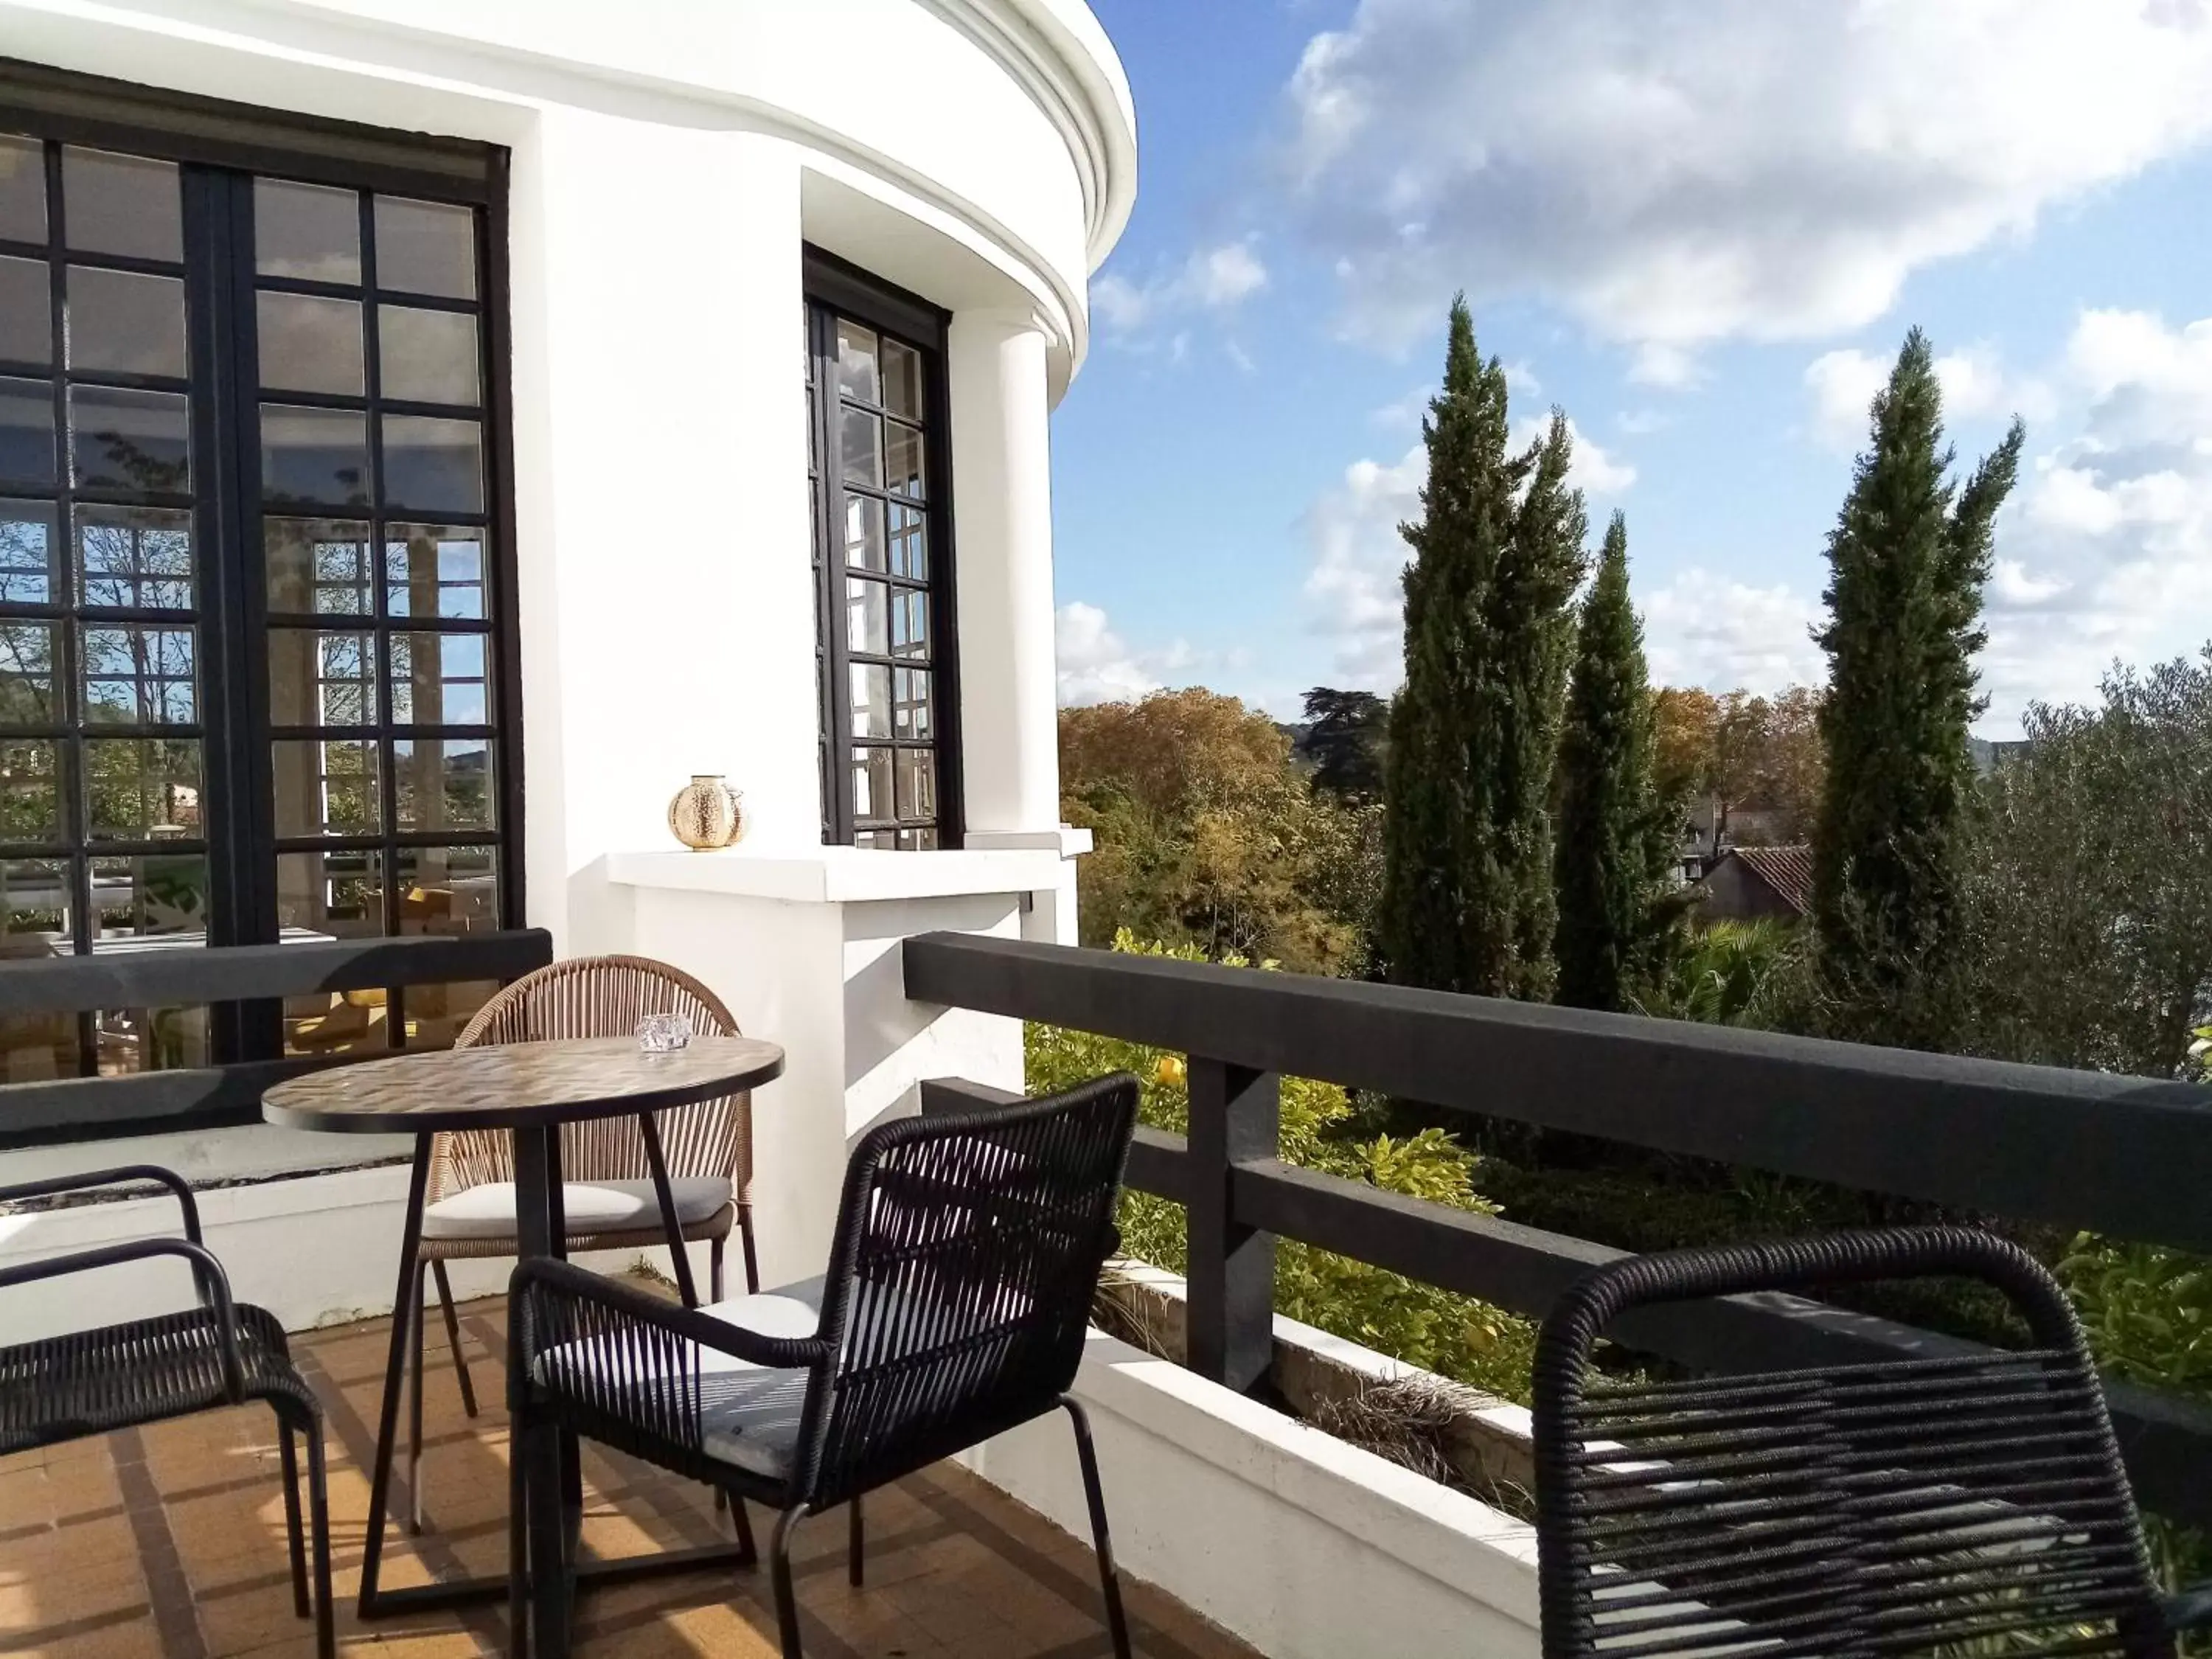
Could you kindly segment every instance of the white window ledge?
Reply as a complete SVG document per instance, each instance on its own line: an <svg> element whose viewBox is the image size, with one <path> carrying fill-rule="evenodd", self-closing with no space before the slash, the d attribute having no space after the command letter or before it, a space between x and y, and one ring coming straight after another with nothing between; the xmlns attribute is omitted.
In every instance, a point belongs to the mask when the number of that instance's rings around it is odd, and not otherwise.
<svg viewBox="0 0 2212 1659"><path fill-rule="evenodd" d="M1064 878L1061 854L1054 848L1032 848L902 852L834 847L760 851L740 848L698 852L672 850L610 854L605 863L608 880L620 885L714 893L794 902L845 903L988 894L1017 894L1055 889Z"/></svg>

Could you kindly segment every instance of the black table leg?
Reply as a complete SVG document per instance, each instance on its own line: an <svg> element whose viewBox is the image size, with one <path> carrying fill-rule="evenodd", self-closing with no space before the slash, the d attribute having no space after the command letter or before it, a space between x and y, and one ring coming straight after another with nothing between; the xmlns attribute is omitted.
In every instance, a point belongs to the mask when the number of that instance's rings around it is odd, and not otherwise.
<svg viewBox="0 0 2212 1659"><path fill-rule="evenodd" d="M574 1594L583 1586L753 1565L754 1554L748 1533L735 1542L603 1559L580 1559L581 1485L580 1449L575 1435L564 1428L547 1427L510 1450L526 1478L528 1510L525 1529L531 1605L513 1613L531 1630L533 1659L565 1659L573 1633ZM518 1255L524 1260L543 1256L565 1259L565 1222L559 1127L546 1127L514 1131ZM447 1580L387 1590L375 1589L382 1526L370 1527L360 1608L364 1619L508 1600L509 1577ZM404 1367L406 1323L395 1316L393 1347L387 1374L373 1496L380 1517L386 1506ZM427 1182L429 1139L419 1140L402 1264L403 1281L408 1281L419 1241L421 1209ZM405 1308L405 1283L395 1297L396 1308Z"/></svg>
<svg viewBox="0 0 2212 1659"><path fill-rule="evenodd" d="M416 1285L416 1261L433 1137L418 1134L404 1223L402 1247L384 1392L380 1408L358 1601L358 1614L364 1619L374 1617L379 1610L378 1586L403 1380L406 1372L407 1336L410 1323L407 1303L410 1292Z"/></svg>
<svg viewBox="0 0 2212 1659"><path fill-rule="evenodd" d="M673 1269L684 1306L696 1309L699 1304L681 1222L677 1212L655 1114L641 1113L639 1121L650 1171L673 1259Z"/></svg>
<svg viewBox="0 0 2212 1659"><path fill-rule="evenodd" d="M565 1659L568 1650L568 1625L569 1563L566 1534L567 1472L560 1451L560 1434L548 1426L532 1430L527 1444L511 1449L511 1454L528 1459L527 1487L531 1513L527 1520L532 1606L511 1610L512 1617L531 1620L531 1652L540 1659ZM523 1261L559 1255L564 1241L558 1165L558 1128L517 1128L514 1133L519 1254Z"/></svg>

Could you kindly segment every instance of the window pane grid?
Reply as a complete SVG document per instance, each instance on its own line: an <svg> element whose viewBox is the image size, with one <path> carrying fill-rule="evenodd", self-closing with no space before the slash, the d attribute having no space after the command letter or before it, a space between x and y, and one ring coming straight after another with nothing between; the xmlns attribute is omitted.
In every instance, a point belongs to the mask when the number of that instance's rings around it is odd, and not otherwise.
<svg viewBox="0 0 2212 1659"><path fill-rule="evenodd" d="M42 198L46 240L10 237L0 259L0 336L8 368L0 443L0 919L12 949L81 955L132 935L205 939L211 896L204 792L199 589L201 560L192 511L200 488L190 421L196 367L188 356L180 171L173 165L45 142L15 140ZM86 1013L44 1049L36 1075L94 1074L207 1059L205 1012ZM19 1044L0 1036L11 1079L18 1073Z"/></svg>
<svg viewBox="0 0 2212 1659"><path fill-rule="evenodd" d="M488 462L483 447L485 325L475 278L479 227L471 212L356 191L344 222L297 186L293 207L325 218L322 239L295 235L280 260L350 269L357 281L273 271L265 251L256 279L260 291L346 301L358 308L361 389L298 394L264 388L264 397L356 420L366 474L357 501L336 504L337 518L270 520L270 635L288 628L358 637L368 717L360 725L271 723L271 743L299 750L277 827L280 901L290 915L313 914L348 933L453 931L499 924L495 881L507 827L495 805L502 724L494 693L500 642L491 606ZM416 239L404 259L422 280L386 284L382 226ZM388 388L396 372L408 392L440 393L395 398ZM319 579L323 564L335 568L328 594ZM434 282L466 292L423 293Z"/></svg>
<svg viewBox="0 0 2212 1659"><path fill-rule="evenodd" d="M931 354L824 302L810 302L806 335L809 468L814 532L810 550L819 592L825 840L919 850L938 845L940 818L938 699L942 592L933 581L933 442L926 383L939 368Z"/></svg>

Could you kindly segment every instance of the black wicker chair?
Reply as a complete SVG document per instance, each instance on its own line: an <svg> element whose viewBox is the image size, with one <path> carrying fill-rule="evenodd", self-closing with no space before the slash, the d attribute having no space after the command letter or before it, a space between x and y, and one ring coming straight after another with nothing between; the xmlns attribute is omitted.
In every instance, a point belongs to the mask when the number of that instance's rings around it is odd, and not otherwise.
<svg viewBox="0 0 2212 1659"><path fill-rule="evenodd" d="M1686 1250L1624 1260L1590 1273L1545 1321L1534 1362L1534 1424L1543 1650L1547 1659L1708 1655L1738 1656L2005 1653L2171 1656L2176 1632L2212 1620L2212 1595L2160 1597L2094 1366L2064 1294L2038 1263L2002 1238L1963 1227L1841 1232L1815 1240ZM1686 1381L1602 1376L1589 1360L1608 1323L1644 1305L1926 1275L1978 1279L2002 1291L2032 1335L2027 1350L1975 1352Z"/></svg>
<svg viewBox="0 0 2212 1659"><path fill-rule="evenodd" d="M1071 1396L1100 1269L1117 1243L1113 1215L1139 1097L1132 1078L1100 1079L1058 1097L996 1109L890 1121L866 1134L850 1160L824 1279L692 1311L556 1261L534 1261L517 1269L511 1288L509 1389L515 1425L514 1596L546 1570L565 1573L573 1525L528 1533L530 1469L553 1467L542 1437L568 1429L726 1491L743 1525L744 1498L781 1510L770 1552L782 1653L802 1653L787 1553L801 1517L850 1503L850 1576L861 1582L861 1495L1060 1407L1073 1422L1114 1653L1128 1659L1128 1641L1086 1415Z"/></svg>
<svg viewBox="0 0 2212 1659"><path fill-rule="evenodd" d="M335 1652L321 1415L316 1398L291 1363L283 1329L265 1310L234 1302L226 1273L203 1243L197 1206L189 1187L173 1171L139 1164L0 1188L1 1202L129 1182L155 1182L170 1189L182 1210L185 1237L149 1237L28 1262L0 1272L0 1289L165 1255L183 1259L191 1268L201 1305L195 1309L0 1348L0 1455L257 1400L268 1403L276 1414L295 1604L300 1617L313 1617L318 1652L327 1659ZM306 1437L313 1582L310 1600L308 1553L302 1534L295 1436Z"/></svg>

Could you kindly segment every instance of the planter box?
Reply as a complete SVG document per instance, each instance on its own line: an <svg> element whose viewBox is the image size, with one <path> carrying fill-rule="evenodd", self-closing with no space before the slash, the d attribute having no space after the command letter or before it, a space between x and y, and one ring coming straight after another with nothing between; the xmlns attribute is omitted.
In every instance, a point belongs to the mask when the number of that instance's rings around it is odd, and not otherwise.
<svg viewBox="0 0 2212 1659"><path fill-rule="evenodd" d="M1274 1659L1346 1659L1347 1656L1421 1655L1425 1659L1515 1659L1539 1653L1535 1536L1522 1521L1095 1330L1075 1389L1093 1419L1116 1554L1129 1573L1160 1587ZM1090 1535L1070 1432L1057 1413L975 1449L963 1459L974 1470L1080 1539ZM1338 1351L1334 1363L1410 1370L1287 1321L1278 1321L1279 1344L1287 1326L1297 1348Z"/></svg>

